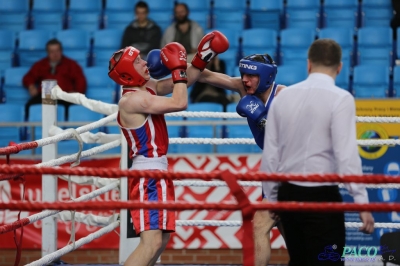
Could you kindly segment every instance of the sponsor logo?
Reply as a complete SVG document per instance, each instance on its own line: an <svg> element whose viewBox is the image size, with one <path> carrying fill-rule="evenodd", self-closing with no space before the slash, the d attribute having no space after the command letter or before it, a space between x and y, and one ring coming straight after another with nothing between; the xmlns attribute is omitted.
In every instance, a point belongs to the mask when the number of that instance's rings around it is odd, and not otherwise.
<svg viewBox="0 0 400 266"><path fill-rule="evenodd" d="M257 70L257 66L253 65L245 64L244 63L240 63L240 67L249 69L253 70Z"/></svg>
<svg viewBox="0 0 400 266"><path fill-rule="evenodd" d="M344 246L342 252L338 249L337 245L333 244L335 245L330 245L325 247L323 252L318 255L318 260L323 261L329 260L332 261L339 261L337 260L344 261L384 261L386 260L381 256L385 254L388 261L392 261L396 260L394 253L397 251L394 249L390 249L387 245L377 246Z"/></svg>
<svg viewBox="0 0 400 266"><path fill-rule="evenodd" d="M384 128L378 125L370 124L358 128L358 133L357 135L358 139L387 139L389 138L388 134ZM383 146L359 146L359 152L360 156L366 159L376 159L381 157L385 154L388 149L387 145Z"/></svg>
<svg viewBox="0 0 400 266"><path fill-rule="evenodd" d="M185 52L183 51L179 51L179 60L183 61L187 61L187 57Z"/></svg>
<svg viewBox="0 0 400 266"><path fill-rule="evenodd" d="M246 105L246 109L250 111L252 115L254 113L259 106L259 104L257 103L252 102L254 101L250 101L250 104Z"/></svg>
<svg viewBox="0 0 400 266"><path fill-rule="evenodd" d="M129 56L132 56L134 52L135 51L133 47L131 47L128 53Z"/></svg>
<svg viewBox="0 0 400 266"><path fill-rule="evenodd" d="M168 59L163 52L164 51L161 51L161 55L164 59L167 63L168 61Z"/></svg>

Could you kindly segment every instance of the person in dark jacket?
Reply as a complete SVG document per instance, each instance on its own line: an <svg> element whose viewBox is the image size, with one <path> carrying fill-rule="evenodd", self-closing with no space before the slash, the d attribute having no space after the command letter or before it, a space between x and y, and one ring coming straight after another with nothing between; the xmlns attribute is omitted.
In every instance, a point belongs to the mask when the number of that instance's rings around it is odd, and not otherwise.
<svg viewBox="0 0 400 266"><path fill-rule="evenodd" d="M124 48L128 46L132 46L136 48L141 51L141 58L145 60L149 51L153 49L158 49L160 45L161 39L161 30L159 26L152 20L148 18L149 8L146 2L140 0L135 6L135 12L136 20L132 21L126 28L123 35L122 39L121 48Z"/></svg>
<svg viewBox="0 0 400 266"><path fill-rule="evenodd" d="M35 63L24 77L22 81L25 88L27 88L31 97L25 105L25 119L27 120L29 116L29 106L42 103L41 88L41 83L43 80L50 79L57 80L57 83L62 90L66 92L76 92L85 94L87 86L86 79L80 65L75 61L63 55L61 42L56 39L51 39L46 43L47 56ZM58 99L58 104L64 104L66 113L65 112L66 120L68 117L68 107L72 104Z"/></svg>

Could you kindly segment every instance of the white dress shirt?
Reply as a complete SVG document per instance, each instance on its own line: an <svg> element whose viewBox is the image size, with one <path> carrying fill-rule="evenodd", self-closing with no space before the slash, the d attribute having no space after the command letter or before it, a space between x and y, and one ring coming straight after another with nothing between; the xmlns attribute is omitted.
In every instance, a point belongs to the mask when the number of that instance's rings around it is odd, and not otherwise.
<svg viewBox="0 0 400 266"><path fill-rule="evenodd" d="M270 173L315 174L324 174L333 173L362 175L362 166L358 151L356 136L355 102L353 96L348 92L336 86L332 77L321 73L312 73L306 80L283 89L274 100L269 111L265 134L264 146L260 171ZM368 195L364 184L347 183L345 186L353 197L356 203L368 203ZM263 192L269 201L277 201L278 182L263 182ZM313 186L336 185L333 183L300 182L289 182L301 186Z"/></svg>

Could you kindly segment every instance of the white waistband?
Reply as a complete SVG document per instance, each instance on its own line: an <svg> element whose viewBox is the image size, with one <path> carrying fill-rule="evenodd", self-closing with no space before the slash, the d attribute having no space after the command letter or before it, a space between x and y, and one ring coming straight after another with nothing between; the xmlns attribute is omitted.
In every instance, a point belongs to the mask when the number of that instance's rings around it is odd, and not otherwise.
<svg viewBox="0 0 400 266"><path fill-rule="evenodd" d="M166 156L151 158L150 158L140 155L133 157L133 160L132 165L130 169L141 170L153 170L151 169L167 170L168 168L168 162Z"/></svg>

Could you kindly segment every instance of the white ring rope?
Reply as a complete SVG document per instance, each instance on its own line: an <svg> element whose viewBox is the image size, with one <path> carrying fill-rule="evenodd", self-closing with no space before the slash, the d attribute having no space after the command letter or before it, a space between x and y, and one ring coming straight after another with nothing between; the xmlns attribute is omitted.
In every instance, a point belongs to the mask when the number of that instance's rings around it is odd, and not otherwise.
<svg viewBox="0 0 400 266"><path fill-rule="evenodd" d="M229 227L235 227L242 226L242 221L235 220L229 221L204 220L177 220L176 223L177 226L216 226L220 227L224 226ZM400 229L400 223L375 223L374 226L376 228L385 228ZM352 222L345 222L345 227L348 228L358 228L362 226L362 223Z"/></svg>
<svg viewBox="0 0 400 266"><path fill-rule="evenodd" d="M110 115L92 123L76 128L76 132L80 134L98 128L107 124L115 120L117 115L117 113L113 113L115 114ZM58 142L62 140L71 139L74 135L70 132L64 132L55 136L54 136L41 139L35 141L38 145L38 147L40 147Z"/></svg>
<svg viewBox="0 0 400 266"><path fill-rule="evenodd" d="M119 214L114 214L108 217L89 214L79 212L75 212L75 216L74 218L76 222L82 223L86 225L93 226L101 226L103 227L108 225L118 220L119 216ZM64 211L57 214L57 218L61 221L67 222L72 220L72 215L70 211Z"/></svg>
<svg viewBox="0 0 400 266"><path fill-rule="evenodd" d="M46 265L51 262L64 255L100 237L114 230L119 227L120 223L119 221L116 221L101 229L78 240L74 243L74 245L71 244L64 247L54 252L43 257L42 258L27 265L32 266L39 266Z"/></svg>
<svg viewBox="0 0 400 266"><path fill-rule="evenodd" d="M218 138L170 138L169 141L170 144L211 144L215 145L234 144L257 144L253 138L229 138L224 139ZM357 140L358 145L365 146L373 146L394 145L400 145L400 139L372 139L370 140Z"/></svg>
<svg viewBox="0 0 400 266"><path fill-rule="evenodd" d="M108 143L86 150L81 153L81 158L89 157L107 150L117 147L121 145L121 140L119 139ZM76 158L76 154L72 154L55 159L49 161L36 164L37 167L49 167L56 166L71 162L75 160Z"/></svg>
<svg viewBox="0 0 400 266"><path fill-rule="evenodd" d="M99 188L103 187L115 181L115 178L106 178L91 176L75 176L71 175L69 178L70 178L71 182L80 185L93 185ZM58 179L59 178L68 182L68 177L63 175L58 175ZM117 188L118 190L120 189L118 188Z"/></svg>
<svg viewBox="0 0 400 266"><path fill-rule="evenodd" d="M120 182L118 181L114 181L114 182L107 185L99 189L93 191L75 199L73 202L80 202L86 201L96 197L114 189L119 188ZM56 214L60 212L60 211L55 210L49 211L51 210L47 210L39 213L34 214L30 216L29 216L25 218L30 220L29 224L31 224L37 221ZM67 202L71 202L73 201L65 201Z"/></svg>
<svg viewBox="0 0 400 266"><path fill-rule="evenodd" d="M174 186L180 187L178 186L187 187L227 187L227 184L223 181L199 181L191 180L187 181L173 180ZM400 189L400 184L365 184L366 188L377 189ZM254 181L238 181L238 184L243 187L261 187L262 182ZM340 189L341 188L345 188L343 184L339 184Z"/></svg>
<svg viewBox="0 0 400 266"><path fill-rule="evenodd" d="M107 134L103 132L91 133L93 132L87 132L80 134L80 136L83 142L89 144L97 143L100 144L104 144L121 138L121 134ZM66 131L59 127L53 125L53 126L50 127L49 134L50 136L54 136L62 133Z"/></svg>

